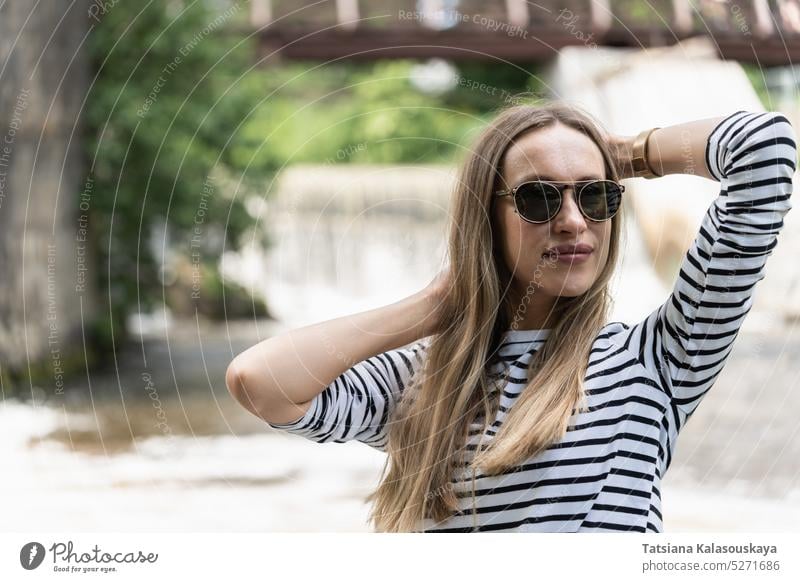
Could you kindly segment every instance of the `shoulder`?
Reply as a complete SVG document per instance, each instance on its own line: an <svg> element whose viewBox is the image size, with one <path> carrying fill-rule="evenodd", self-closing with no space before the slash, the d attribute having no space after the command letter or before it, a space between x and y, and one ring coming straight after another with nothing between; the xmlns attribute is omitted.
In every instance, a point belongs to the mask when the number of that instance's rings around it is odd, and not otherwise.
<svg viewBox="0 0 800 582"><path fill-rule="evenodd" d="M413 356L421 357L425 355L429 348L432 340L432 336L428 336L410 344L404 348L406 352L415 355Z"/></svg>
<svg viewBox="0 0 800 582"><path fill-rule="evenodd" d="M411 370L418 368L423 362L426 357L433 336L426 337L406 345L391 352L397 354L406 364Z"/></svg>
<svg viewBox="0 0 800 582"><path fill-rule="evenodd" d="M629 324L619 321L614 321L607 323L601 327L596 336L592 346L592 353L604 353L613 348L626 347L631 333L632 328Z"/></svg>
<svg viewBox="0 0 800 582"><path fill-rule="evenodd" d="M605 339L609 339L619 334L627 332L631 329L630 325L620 321L614 321L605 324L600 330L597 336L596 341Z"/></svg>

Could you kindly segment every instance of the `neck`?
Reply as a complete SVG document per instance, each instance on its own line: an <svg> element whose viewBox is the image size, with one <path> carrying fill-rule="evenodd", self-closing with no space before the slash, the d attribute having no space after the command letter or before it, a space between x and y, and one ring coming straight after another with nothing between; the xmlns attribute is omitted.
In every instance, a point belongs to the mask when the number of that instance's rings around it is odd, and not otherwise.
<svg viewBox="0 0 800 582"><path fill-rule="evenodd" d="M536 289L526 297L525 292L521 292L515 288L511 293L510 303L511 309L510 320L510 328L518 330L547 329L554 326L557 315L555 311L557 298L544 295Z"/></svg>

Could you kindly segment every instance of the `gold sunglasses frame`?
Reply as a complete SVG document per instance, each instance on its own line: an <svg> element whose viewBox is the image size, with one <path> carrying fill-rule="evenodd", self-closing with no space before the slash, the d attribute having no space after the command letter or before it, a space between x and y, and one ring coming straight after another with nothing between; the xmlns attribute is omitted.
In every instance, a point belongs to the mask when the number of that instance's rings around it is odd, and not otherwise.
<svg viewBox="0 0 800 582"><path fill-rule="evenodd" d="M510 195L514 203L515 211L521 218L527 222L535 224L544 224L550 222L557 216L561 209L563 202L565 188L572 186L574 191L578 186L576 198L580 212L587 219L593 222L604 222L614 217L617 213L622 204L622 194L625 190L625 186L613 180L603 179L605 180L589 180L574 182L551 181L541 180L529 180L521 183L510 189L496 191L492 194L498 197ZM534 221L525 217L518 209L516 193L520 187L529 184L535 184L542 183L551 185L555 187L559 194L559 203L558 207L549 220L540 221ZM604 219L595 219L587 215L580 203L581 193L586 186L598 182L610 182L616 185L620 188L620 203L616 211L610 216Z"/></svg>

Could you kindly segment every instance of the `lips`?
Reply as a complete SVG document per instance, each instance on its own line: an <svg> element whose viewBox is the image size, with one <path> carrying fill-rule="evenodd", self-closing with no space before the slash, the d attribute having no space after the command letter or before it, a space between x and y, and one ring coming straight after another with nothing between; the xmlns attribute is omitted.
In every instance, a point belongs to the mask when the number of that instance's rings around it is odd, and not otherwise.
<svg viewBox="0 0 800 582"><path fill-rule="evenodd" d="M587 244L582 243L575 245L560 245L548 248L543 254L543 256L553 256L558 257L558 256L581 255L587 255L593 252L593 247Z"/></svg>

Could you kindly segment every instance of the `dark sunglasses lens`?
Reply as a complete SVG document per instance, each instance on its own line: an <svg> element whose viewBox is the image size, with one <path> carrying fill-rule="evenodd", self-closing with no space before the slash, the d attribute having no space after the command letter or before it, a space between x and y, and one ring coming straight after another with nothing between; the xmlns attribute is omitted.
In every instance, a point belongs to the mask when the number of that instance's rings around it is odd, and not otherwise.
<svg viewBox="0 0 800 582"><path fill-rule="evenodd" d="M618 210L621 202L621 189L617 183L610 181L600 181L588 184L581 190L580 197L580 204L585 215L594 220L606 220L614 216Z"/></svg>
<svg viewBox="0 0 800 582"><path fill-rule="evenodd" d="M532 182L522 184L517 188L516 195L516 203L518 211L525 219L536 222L545 222L551 220L559 210L561 197L559 192L555 186L543 183Z"/></svg>

